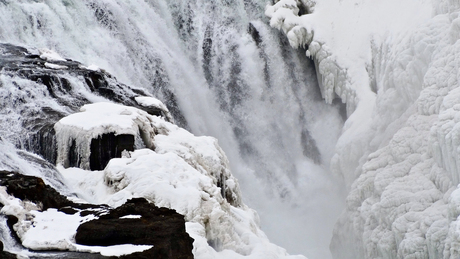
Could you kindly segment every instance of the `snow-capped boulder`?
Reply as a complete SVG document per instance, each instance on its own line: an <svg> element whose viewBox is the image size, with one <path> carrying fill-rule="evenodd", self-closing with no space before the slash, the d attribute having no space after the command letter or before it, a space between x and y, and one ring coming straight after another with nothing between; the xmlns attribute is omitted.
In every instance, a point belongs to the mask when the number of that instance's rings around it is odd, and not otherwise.
<svg viewBox="0 0 460 259"><path fill-rule="evenodd" d="M57 163L61 164L65 167L74 166L94 170L102 170L111 158L120 157L123 151L134 151L135 147L145 147L154 149L153 139L155 131L150 122L148 113L139 109L111 103L103 103L91 104L83 106L80 110L81 112L70 115L57 122L54 127L55 128L58 148L58 154Z"/></svg>
<svg viewBox="0 0 460 259"><path fill-rule="evenodd" d="M127 201L125 204L96 219L81 224L76 231L75 240L77 244L92 246L109 246L126 244L143 245L152 245L154 246L141 253L137 253L130 255L136 258L165 258L192 259L193 240L185 231L185 224L184 217L173 210L165 208L158 208L153 204L142 198L136 198Z"/></svg>

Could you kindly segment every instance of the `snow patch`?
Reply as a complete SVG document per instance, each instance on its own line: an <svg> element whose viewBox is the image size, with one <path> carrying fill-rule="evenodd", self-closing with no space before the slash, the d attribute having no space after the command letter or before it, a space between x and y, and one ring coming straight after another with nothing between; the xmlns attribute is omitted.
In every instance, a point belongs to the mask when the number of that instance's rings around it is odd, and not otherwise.
<svg viewBox="0 0 460 259"><path fill-rule="evenodd" d="M62 58L59 54L52 50L48 49L39 49L40 58L50 62L55 61L66 61L66 59Z"/></svg>
<svg viewBox="0 0 460 259"><path fill-rule="evenodd" d="M68 67L63 65L53 64L54 63L45 62L45 67L52 69L57 69L55 70L64 69L68 69Z"/></svg>
<svg viewBox="0 0 460 259"><path fill-rule="evenodd" d="M128 215L120 217L120 219L138 219L142 217L141 215Z"/></svg>
<svg viewBox="0 0 460 259"><path fill-rule="evenodd" d="M104 256L115 256L120 257L118 256L126 255L138 252L142 252L149 249L153 247L152 245L138 245L126 244L122 245L104 246L85 246L76 244L75 247L75 251L80 252L95 253L99 253Z"/></svg>

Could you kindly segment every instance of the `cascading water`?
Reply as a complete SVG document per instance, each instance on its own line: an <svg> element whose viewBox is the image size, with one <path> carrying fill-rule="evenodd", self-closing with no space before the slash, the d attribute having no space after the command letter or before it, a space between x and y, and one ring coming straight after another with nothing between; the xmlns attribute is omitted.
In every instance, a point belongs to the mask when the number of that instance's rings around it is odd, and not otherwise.
<svg viewBox="0 0 460 259"><path fill-rule="evenodd" d="M22 250L22 248L12 236L7 225L7 217L3 216L0 216L0 239L3 243L4 249L10 251L18 252Z"/></svg>
<svg viewBox="0 0 460 259"><path fill-rule="evenodd" d="M328 106L321 101L313 67L302 51L292 50L279 32L270 28L264 14L265 1L250 0L230 1L121 1L98 0L78 1L65 0L31 1L0 0L0 23L8 26L0 26L0 42L32 47L53 49L65 57L78 60L88 65L93 64L105 69L124 83L146 89L167 104L177 123L199 135L210 135L216 137L230 160L233 173L239 180L247 204L259 211L263 229L272 241L288 249L289 253L302 253L313 258L329 258L328 247L333 225L342 207L340 184L329 175L328 167L335 143L343 123L338 106Z"/></svg>

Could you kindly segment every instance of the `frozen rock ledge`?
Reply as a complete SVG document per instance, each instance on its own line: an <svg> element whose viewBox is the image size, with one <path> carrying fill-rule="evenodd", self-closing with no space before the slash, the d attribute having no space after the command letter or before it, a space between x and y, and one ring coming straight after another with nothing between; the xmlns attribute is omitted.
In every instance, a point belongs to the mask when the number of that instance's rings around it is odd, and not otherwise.
<svg viewBox="0 0 460 259"><path fill-rule="evenodd" d="M61 164L65 167L80 167L84 169L101 170L105 167L110 159L116 157L121 157L122 151L134 151L135 146L140 147L154 148L153 143L154 130L149 120L151 116L146 112L136 108L106 102L108 103L102 103L90 104L83 106L80 110L81 112L67 116L55 124L55 128L58 146L58 156L57 163Z"/></svg>
<svg viewBox="0 0 460 259"><path fill-rule="evenodd" d="M289 256L285 250L270 243L259 227L257 214L242 202L238 182L229 171L229 163L224 153L214 138L202 136L198 137L167 121L167 116L157 116L136 108L107 102L84 105L78 113L67 116L55 124L58 152L57 162L61 172L80 197L92 203L105 204L117 208L123 205L129 199L141 197L157 206L172 209L185 217L187 233L194 239L193 252L195 258L242 258L248 256L252 258L306 258L302 256ZM166 109L161 102L142 97L135 99L141 107ZM128 221L133 220L117 218L106 221ZM137 211L130 211L130 215L138 215ZM106 156L101 156L104 151Z"/></svg>

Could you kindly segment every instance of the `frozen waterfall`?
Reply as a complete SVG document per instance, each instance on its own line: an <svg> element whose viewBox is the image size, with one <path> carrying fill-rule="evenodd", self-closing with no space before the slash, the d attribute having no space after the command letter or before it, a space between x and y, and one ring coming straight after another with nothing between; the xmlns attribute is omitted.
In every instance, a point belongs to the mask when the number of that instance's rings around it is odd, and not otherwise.
<svg viewBox="0 0 460 259"><path fill-rule="evenodd" d="M343 123L343 107L336 103L329 105L322 101L313 65L303 51L292 49L284 35L269 26L269 20L264 14L266 2L262 0L214 1L148 1L98 0L78 1L64 0L34 1L30 0L18 1L0 1L0 23L9 25L0 27L0 42L24 46L30 49L52 49L64 57L102 68L126 84L144 89L164 102L177 123L197 135L208 135L216 137L229 159L232 172L239 181L245 202L260 213L261 226L271 241L287 249L291 254L300 253L313 258L330 258L329 246L333 225L343 207L343 195L342 184L331 176L329 166Z"/></svg>

